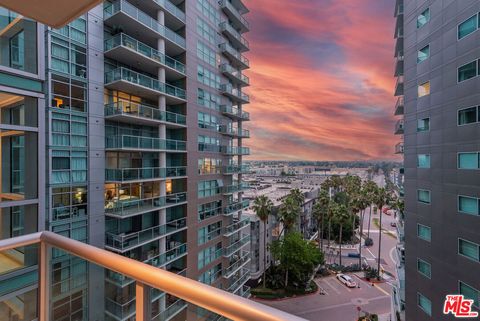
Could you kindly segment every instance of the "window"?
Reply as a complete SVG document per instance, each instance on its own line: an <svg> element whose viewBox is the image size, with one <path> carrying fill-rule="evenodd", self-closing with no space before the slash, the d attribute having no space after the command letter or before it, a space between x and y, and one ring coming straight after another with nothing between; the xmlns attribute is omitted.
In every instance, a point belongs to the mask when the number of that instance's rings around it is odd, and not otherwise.
<svg viewBox="0 0 480 321"><path fill-rule="evenodd" d="M212 202L204 204L198 205L198 220L200 221L219 215L221 215L222 211L222 201L214 201L216 202Z"/></svg>
<svg viewBox="0 0 480 321"><path fill-rule="evenodd" d="M477 244L463 239L459 239L458 244L458 252L459 254L475 261L480 262L480 245Z"/></svg>
<svg viewBox="0 0 480 321"><path fill-rule="evenodd" d="M422 119L419 119L417 122L417 132L422 132L429 131L430 129L430 118L426 118Z"/></svg>
<svg viewBox="0 0 480 321"><path fill-rule="evenodd" d="M419 63L429 58L429 53L430 53L429 49L429 45L426 46L418 51L417 59L417 63Z"/></svg>
<svg viewBox="0 0 480 321"><path fill-rule="evenodd" d="M201 198L210 197L216 195L220 193L220 189L223 184L221 180L212 180L210 181L204 181L198 182L198 197Z"/></svg>
<svg viewBox="0 0 480 321"><path fill-rule="evenodd" d="M458 125L464 125L478 122L477 113L477 107L472 107L464 109L458 111Z"/></svg>
<svg viewBox="0 0 480 321"><path fill-rule="evenodd" d="M418 97L422 97L430 94L430 83L429 81L419 85L418 88Z"/></svg>
<svg viewBox="0 0 480 321"><path fill-rule="evenodd" d="M87 84L84 82L57 75L52 75L52 82L51 84L52 88L51 107L55 108L66 109L70 109L74 111L86 112L87 104L86 102L87 98Z"/></svg>
<svg viewBox="0 0 480 321"><path fill-rule="evenodd" d="M419 238L429 242L431 241L431 228L427 226L421 224L417 224L417 235Z"/></svg>
<svg viewBox="0 0 480 321"><path fill-rule="evenodd" d="M203 159L198 159L198 164L199 174L201 175L220 174L221 172L221 165L222 161L220 159L206 158L201 158Z"/></svg>
<svg viewBox="0 0 480 321"><path fill-rule="evenodd" d="M220 80L221 82L220 76L216 75L215 73L200 65L198 65L197 68L197 80L201 83L214 89L220 89Z"/></svg>
<svg viewBox="0 0 480 321"><path fill-rule="evenodd" d="M201 18L197 18L197 33L210 43L215 46L216 44L216 31L206 22L202 19Z"/></svg>
<svg viewBox="0 0 480 321"><path fill-rule="evenodd" d="M198 124L199 128L208 129L212 129L216 131L218 130L220 126L218 118L216 116L200 112L198 112Z"/></svg>
<svg viewBox="0 0 480 321"><path fill-rule="evenodd" d="M427 277L427 278L431 278L431 265L425 261L420 259L417 259L417 268L418 272Z"/></svg>
<svg viewBox="0 0 480 321"><path fill-rule="evenodd" d="M214 67L218 66L220 62L220 57L215 51L211 49L206 45L199 41L197 44L197 56L198 58Z"/></svg>
<svg viewBox="0 0 480 321"><path fill-rule="evenodd" d="M417 17L417 28L420 28L424 26L430 19L430 10L431 9L427 8Z"/></svg>
<svg viewBox="0 0 480 321"><path fill-rule="evenodd" d="M475 152L471 152L473 153L459 153L458 156L458 168L461 169L478 169L480 168L479 163L479 153Z"/></svg>
<svg viewBox="0 0 480 321"><path fill-rule="evenodd" d="M220 139L213 137L205 136L201 135L199 136L198 137L198 149L199 151L212 152L221 152Z"/></svg>
<svg viewBox="0 0 480 321"><path fill-rule="evenodd" d="M417 192L418 201L422 203L429 204L431 203L431 195L430 191L426 190L421 190L420 188Z"/></svg>
<svg viewBox="0 0 480 321"><path fill-rule="evenodd" d="M220 221L215 223L214 223L204 227L201 227L198 232L198 245L201 245L206 243L216 238L221 235L222 226L222 222Z"/></svg>
<svg viewBox="0 0 480 321"><path fill-rule="evenodd" d="M467 80L473 78L477 76L477 60L472 62L464 65L458 68L458 82L466 81Z"/></svg>
<svg viewBox="0 0 480 321"><path fill-rule="evenodd" d="M477 14L458 25L458 38L459 40L463 38L477 30L478 26L478 16Z"/></svg>
<svg viewBox="0 0 480 321"><path fill-rule="evenodd" d="M211 93L202 89L198 88L197 93L197 101L198 105L200 105L210 109L219 110L220 110L221 100L220 96Z"/></svg>
<svg viewBox="0 0 480 321"><path fill-rule="evenodd" d="M473 215L480 215L479 212L479 200L476 198L465 196L459 196L458 199L458 209L460 213L468 214Z"/></svg>
<svg viewBox="0 0 480 321"><path fill-rule="evenodd" d="M417 295L417 303L420 308L421 309L427 314L430 316L431 316L432 312L432 305L430 300L421 294L419 292Z"/></svg>
<svg viewBox="0 0 480 321"><path fill-rule="evenodd" d="M213 6L210 4L208 0L197 0L197 9L206 17L216 26L220 23L220 16L217 9Z"/></svg>
<svg viewBox="0 0 480 321"><path fill-rule="evenodd" d="M214 246L207 248L203 250L198 253L198 269L201 269L215 260L219 258L222 254L222 243L220 242Z"/></svg>
<svg viewBox="0 0 480 321"><path fill-rule="evenodd" d="M430 168L430 155L420 154L421 155L417 155L417 167L420 168Z"/></svg>
<svg viewBox="0 0 480 321"><path fill-rule="evenodd" d="M221 263L210 269L208 270L199 277L199 282L201 282L209 285L213 283L220 277L222 269L222 265Z"/></svg>
<svg viewBox="0 0 480 321"><path fill-rule="evenodd" d="M461 281L459 281L459 293L463 295L466 298L474 301L473 306L474 306L478 309L480 306L479 301L480 303L480 291L472 287Z"/></svg>

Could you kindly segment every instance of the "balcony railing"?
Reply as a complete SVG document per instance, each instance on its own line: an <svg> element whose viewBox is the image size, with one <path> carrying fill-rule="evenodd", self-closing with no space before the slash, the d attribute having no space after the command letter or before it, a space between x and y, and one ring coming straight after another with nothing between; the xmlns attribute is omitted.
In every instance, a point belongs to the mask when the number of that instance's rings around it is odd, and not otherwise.
<svg viewBox="0 0 480 321"><path fill-rule="evenodd" d="M122 182L142 180L164 179L168 177L174 178L175 177L181 177L186 176L186 167L177 167L161 168L155 167L157 168L134 168L112 169L106 169L106 181L111 182Z"/></svg>
<svg viewBox="0 0 480 321"><path fill-rule="evenodd" d="M141 150L166 151L186 151L186 141L170 140L157 138L137 136L127 135L120 135L116 136L106 137L106 148L109 149Z"/></svg>
<svg viewBox="0 0 480 321"><path fill-rule="evenodd" d="M305 321L300 318L261 304L257 303L198 282L126 257L67 238L48 231L7 239L0 241L0 252L35 244L39 244L38 321L50 321L52 312L50 308L50 279L52 264L49 258L52 248L59 249L99 266L113 271L135 280L136 288L135 312L137 321L144 321L151 320L151 311L147 308L150 298L151 288L159 290L230 319L235 320L255 321L259 320L266 321Z"/></svg>
<svg viewBox="0 0 480 321"><path fill-rule="evenodd" d="M238 108L230 106L225 105L221 105L221 110L223 114L236 120L242 120L246 121L250 120L250 114L247 112L242 111Z"/></svg>
<svg viewBox="0 0 480 321"><path fill-rule="evenodd" d="M239 83L239 84L244 86L248 86L250 83L249 77L245 76L242 72L237 70L227 63L220 65L220 71L226 75L232 82Z"/></svg>
<svg viewBox="0 0 480 321"><path fill-rule="evenodd" d="M247 200L242 200L244 201L231 203L226 206L223 211L224 215L227 216L231 215L239 211L249 207L249 201ZM238 192L239 190L237 186L238 185L234 186L230 186L226 188L226 191L228 195L228 192L234 190ZM244 189L249 189L247 188L246 188Z"/></svg>
<svg viewBox="0 0 480 321"><path fill-rule="evenodd" d="M167 0L152 0L156 3L162 7L168 12L184 23L186 22L186 17L185 13L171 2Z"/></svg>
<svg viewBox="0 0 480 321"><path fill-rule="evenodd" d="M155 91L159 93L168 95L176 97L180 99L186 99L186 95L185 90L159 81L158 80L123 67L120 67L113 70L109 71L105 73L105 85L111 84L118 81L123 81Z"/></svg>
<svg viewBox="0 0 480 321"><path fill-rule="evenodd" d="M242 248L250 242L250 235L245 235L247 236L244 236L240 239L236 241L229 246L224 249L223 251L223 255L227 257L231 256L231 255L237 251Z"/></svg>
<svg viewBox="0 0 480 321"><path fill-rule="evenodd" d="M146 212L156 210L161 208L186 202L186 193L178 193L174 194L169 194L169 195L143 199L136 196L128 196L121 199L107 200L105 208L105 213L116 216L125 217L135 215Z"/></svg>
<svg viewBox="0 0 480 321"><path fill-rule="evenodd" d="M395 114L396 116L405 114L404 113L404 98L403 96L398 98L395 107Z"/></svg>
<svg viewBox="0 0 480 321"><path fill-rule="evenodd" d="M107 19L111 17L120 12L128 16L142 24L151 30L155 32L164 38L170 41L183 48L187 47L185 38L179 35L172 30L161 24L155 19L150 16L125 0L118 0L114 2L105 2L104 7L104 18Z"/></svg>
<svg viewBox="0 0 480 321"><path fill-rule="evenodd" d="M105 52L121 46L129 49L134 51L139 54L155 61L163 65L171 68L185 75L185 65L175 59L170 57L147 45L123 33L120 33L106 40L104 48Z"/></svg>
<svg viewBox="0 0 480 321"><path fill-rule="evenodd" d="M168 320L177 314L188 306L187 302L183 301L185 300L178 300L170 305L163 311L156 315L151 318L151 321L163 321Z"/></svg>
<svg viewBox="0 0 480 321"><path fill-rule="evenodd" d="M242 269L231 279L230 284L227 290L228 291L234 293L241 289L242 286L249 280L250 276L250 271L247 269Z"/></svg>
<svg viewBox="0 0 480 321"><path fill-rule="evenodd" d="M405 120L401 119L397 121L395 126L395 130L394 134L399 135L404 134L404 121Z"/></svg>
<svg viewBox="0 0 480 321"><path fill-rule="evenodd" d="M225 135L242 138L249 138L250 136L250 131L248 130L243 129L241 130L237 128L232 128L234 127L228 126L223 125L219 127L219 132Z"/></svg>
<svg viewBox="0 0 480 321"><path fill-rule="evenodd" d="M404 94L404 77L402 76L398 76L397 79L395 87L395 91L394 96L400 96Z"/></svg>
<svg viewBox="0 0 480 321"><path fill-rule="evenodd" d="M234 165L228 165L230 166L225 166L223 169L223 174L228 175L236 174L249 173L250 171L250 167L247 165L240 165L242 166Z"/></svg>
<svg viewBox="0 0 480 321"><path fill-rule="evenodd" d="M220 7L229 15L232 21L236 21L235 22L239 28L240 27L243 31L248 31L249 29L249 23L238 11L230 2L229 0L220 0L219 3Z"/></svg>
<svg viewBox="0 0 480 321"><path fill-rule="evenodd" d="M237 184L239 183L234 183L234 184L227 186L226 185L223 189L223 193L226 194L230 194L245 191L243 190L248 190L250 187L248 183L243 183ZM240 203L236 203L234 204L238 204Z"/></svg>
<svg viewBox="0 0 480 321"><path fill-rule="evenodd" d="M395 154L403 154L404 152L404 143L402 142L400 143L398 143L395 147Z"/></svg>
<svg viewBox="0 0 480 321"><path fill-rule="evenodd" d="M168 234L173 233L186 228L186 218L182 218L174 221L169 222L163 225L153 227L136 232L127 234L123 234L119 235L112 233L106 233L106 246L107 246L122 253L145 243L152 241Z"/></svg>
<svg viewBox="0 0 480 321"><path fill-rule="evenodd" d="M227 22L226 21L219 24L220 30L224 33L231 36L231 37L241 50L245 51L249 49L249 42L236 30Z"/></svg>
<svg viewBox="0 0 480 321"><path fill-rule="evenodd" d="M237 156L246 155L250 155L250 149L247 147L226 146L225 146L222 146L222 152L226 155L234 156L239 155Z"/></svg>
<svg viewBox="0 0 480 321"><path fill-rule="evenodd" d="M249 103L250 99L248 95L235 88L230 84L222 84L220 87L220 91L225 95L241 103Z"/></svg>
<svg viewBox="0 0 480 321"><path fill-rule="evenodd" d="M249 225L250 221L249 217L244 219L238 222L236 222L230 225L225 227L223 231L224 236L228 236L227 237L241 230L247 226Z"/></svg>
<svg viewBox="0 0 480 321"><path fill-rule="evenodd" d="M179 114L160 110L146 105L133 102L121 101L105 105L105 116L108 117L121 116L130 117L134 117L149 121L156 122L161 122L174 123L180 125L186 125L186 116Z"/></svg>
<svg viewBox="0 0 480 321"><path fill-rule="evenodd" d="M249 252L244 252L237 258L231 262L227 268L223 270L223 277L227 278L227 279L231 277L234 274L241 268L247 264L250 260L250 256Z"/></svg>
<svg viewBox="0 0 480 321"><path fill-rule="evenodd" d="M219 45L220 50L228 57L229 57L236 66L240 68L245 69L249 68L249 60L244 56L237 51L237 50L227 43L223 43Z"/></svg>

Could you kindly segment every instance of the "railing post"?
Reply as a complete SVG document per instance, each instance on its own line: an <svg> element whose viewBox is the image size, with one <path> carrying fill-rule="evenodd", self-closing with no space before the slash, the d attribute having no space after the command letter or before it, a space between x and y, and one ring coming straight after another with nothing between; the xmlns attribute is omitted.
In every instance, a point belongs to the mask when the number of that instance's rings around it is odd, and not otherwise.
<svg viewBox="0 0 480 321"><path fill-rule="evenodd" d="M136 321L150 321L152 316L151 305L151 288L143 283L137 281L136 284Z"/></svg>
<svg viewBox="0 0 480 321"><path fill-rule="evenodd" d="M39 321L50 321L50 285L51 271L50 267L51 261L50 259L51 255L51 247L47 244L45 242L41 241L39 245L39 259L38 270L39 274L38 303L39 306L38 311L39 317Z"/></svg>

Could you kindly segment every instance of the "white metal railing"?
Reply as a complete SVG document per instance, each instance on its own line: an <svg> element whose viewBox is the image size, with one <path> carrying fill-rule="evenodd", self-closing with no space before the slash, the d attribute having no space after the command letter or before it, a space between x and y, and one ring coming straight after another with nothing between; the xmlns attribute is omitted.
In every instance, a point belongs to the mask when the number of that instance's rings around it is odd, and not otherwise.
<svg viewBox="0 0 480 321"><path fill-rule="evenodd" d="M121 274L136 281L136 321L143 321L152 320L150 304L150 289L153 288L170 294L176 297L235 321L306 321L303 319L295 316L207 285L143 263L84 243L67 238L51 232L46 231L3 240L0 243L0 252L35 244L39 244L39 296L38 301L39 321L50 321L50 293L51 261L50 257L52 248L60 249L94 264ZM241 283L243 276L230 287L232 288Z"/></svg>

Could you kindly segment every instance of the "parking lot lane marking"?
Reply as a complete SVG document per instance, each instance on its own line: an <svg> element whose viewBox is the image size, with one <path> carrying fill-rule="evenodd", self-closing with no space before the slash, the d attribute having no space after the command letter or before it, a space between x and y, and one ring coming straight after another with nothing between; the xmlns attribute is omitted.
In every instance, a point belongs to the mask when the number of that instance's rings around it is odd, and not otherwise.
<svg viewBox="0 0 480 321"><path fill-rule="evenodd" d="M374 287L380 291L388 296L392 295L386 291L379 286L378 285L374 285Z"/></svg>
<svg viewBox="0 0 480 321"><path fill-rule="evenodd" d="M336 287L332 286L332 284L326 280L323 281L338 294L342 294L341 293Z"/></svg>

